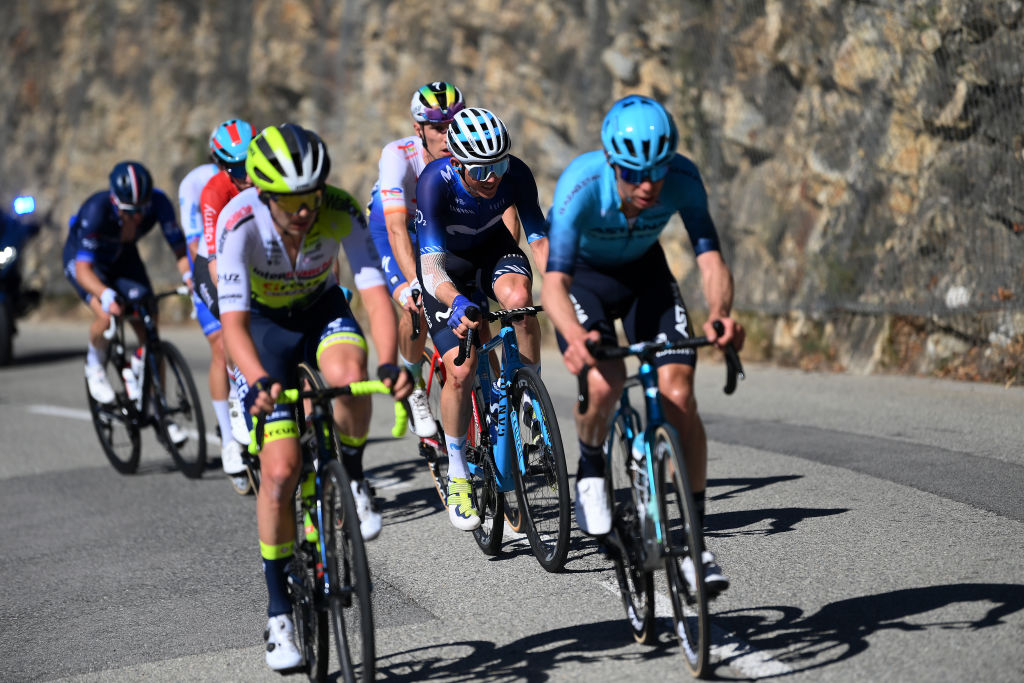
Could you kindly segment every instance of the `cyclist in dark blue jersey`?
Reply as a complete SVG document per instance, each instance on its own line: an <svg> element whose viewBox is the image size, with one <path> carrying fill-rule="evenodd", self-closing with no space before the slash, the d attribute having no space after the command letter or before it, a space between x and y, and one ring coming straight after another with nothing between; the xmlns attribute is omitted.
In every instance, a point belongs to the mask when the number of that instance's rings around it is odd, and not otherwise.
<svg viewBox="0 0 1024 683"><path fill-rule="evenodd" d="M90 196L72 219L63 254L65 274L78 294L93 313L85 370L90 392L95 400L105 403L114 401L114 394L101 365L106 342L102 335L109 323L109 316L122 314L123 308L117 297L129 302L144 300L154 294L147 273L136 247L136 242L158 224L166 241L174 252L182 279L191 286L191 275L184 234L178 223L172 202L161 190L155 189L149 171L139 162L126 161L116 164L109 176L110 188Z"/></svg>
<svg viewBox="0 0 1024 683"><path fill-rule="evenodd" d="M479 325L464 315L471 305L486 308L486 297L495 300L503 309L532 305L530 263L505 223L517 211L538 265L547 262L547 242L544 218L538 202L536 182L527 165L509 153L510 143L507 127L489 110L469 107L456 114L446 134L451 159L437 159L426 166L418 180L416 229L419 248L418 277L424 288L424 308L433 342L446 365L447 379L441 394L441 420L449 457L449 518L461 530L472 530L480 525L479 513L471 506L467 466L462 452L471 415L471 386L477 360L475 352L461 368L454 365L459 339ZM515 324L524 361L539 371L539 327L534 316Z"/></svg>
<svg viewBox="0 0 1024 683"><path fill-rule="evenodd" d="M741 349L745 330L730 317L733 294L732 275L722 256L717 233L708 210L707 195L696 164L675 152L678 136L672 116L655 100L633 95L616 102L606 116L602 128L603 150L586 153L572 161L559 179L549 217L550 252L541 302L555 325L567 368L575 375L589 365L590 404L586 415L576 417L580 452L576 491L576 518L583 532L597 536L610 532L611 512L603 481L605 463L602 452L612 413L626 377L622 360L594 360L585 345L588 340L616 343L614 320L620 318L629 342L686 338L692 335L688 312L657 238L675 213L682 218L700 269L709 313L703 332L720 346L730 343ZM706 481L707 442L693 390L696 355L693 350L660 352L657 360L659 385L667 417L679 432L698 510L703 519ZM721 591L729 584L710 551L703 555L706 580L710 589ZM720 319L725 331L719 338L710 324ZM693 568L686 558L683 569L692 584Z"/></svg>

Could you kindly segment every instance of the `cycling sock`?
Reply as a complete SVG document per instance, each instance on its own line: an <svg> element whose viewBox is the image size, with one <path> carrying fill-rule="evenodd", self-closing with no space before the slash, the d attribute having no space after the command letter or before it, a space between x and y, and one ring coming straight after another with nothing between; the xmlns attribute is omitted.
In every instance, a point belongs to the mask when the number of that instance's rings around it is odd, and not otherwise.
<svg viewBox="0 0 1024 683"><path fill-rule="evenodd" d="M232 436L230 416L228 403L226 400L220 401L212 401L213 407L221 433L221 443L222 447L226 447L232 440Z"/></svg>
<svg viewBox="0 0 1024 683"><path fill-rule="evenodd" d="M291 603L288 596L286 573L287 565L293 554L293 542L273 546L265 544L261 540L260 545L264 573L268 591L268 617L291 613Z"/></svg>
<svg viewBox="0 0 1024 683"><path fill-rule="evenodd" d="M590 477L603 477L605 470L605 463L603 450L601 446L591 446L579 440L580 457L577 474L577 480Z"/></svg>
<svg viewBox="0 0 1024 683"><path fill-rule="evenodd" d="M102 365L102 356L100 351L91 342L87 349L87 365L94 366Z"/></svg>
<svg viewBox="0 0 1024 683"><path fill-rule="evenodd" d="M422 363L420 359L414 362L408 360L399 352L399 358L401 365L409 371L415 384L419 384L422 380Z"/></svg>
<svg viewBox="0 0 1024 683"><path fill-rule="evenodd" d="M340 442L341 460L347 474L352 481L360 481L365 478L363 467L363 454L367 437L366 435L359 437L353 437L338 432L338 437Z"/></svg>
<svg viewBox="0 0 1024 683"><path fill-rule="evenodd" d="M468 469L463 452L463 448L466 440L465 437L455 437L446 433L444 434L448 454L449 462L448 474L449 478L455 478L468 479L469 474Z"/></svg>

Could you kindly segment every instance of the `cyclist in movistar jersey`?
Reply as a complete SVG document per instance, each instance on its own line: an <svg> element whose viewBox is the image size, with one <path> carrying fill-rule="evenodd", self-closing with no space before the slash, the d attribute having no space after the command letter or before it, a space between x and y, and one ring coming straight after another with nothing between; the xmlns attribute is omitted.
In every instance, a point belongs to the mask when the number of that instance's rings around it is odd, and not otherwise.
<svg viewBox="0 0 1024 683"><path fill-rule="evenodd" d="M455 527L468 531L480 527L479 513L471 506L469 477L463 449L470 419L472 379L477 359L475 351L463 366L454 366L460 339L480 324L464 316L470 305L486 308L486 296L498 302L503 309L532 305L532 271L528 260L502 219L508 210L517 210L538 265L546 263L547 243L544 218L539 206L536 182L530 169L518 158L510 154L510 138L505 124L489 110L469 107L456 114L447 132L447 144L453 158L433 160L421 173L417 188L417 234L419 245L418 277L424 286L424 306L432 340L445 365L447 379L441 393L441 418L449 459L449 519ZM524 362L539 371L539 326L534 316L515 323Z"/></svg>
<svg viewBox="0 0 1024 683"><path fill-rule="evenodd" d="M269 597L266 660L271 669L282 670L297 666L302 658L294 643L285 568L293 552L295 528L292 496L302 469L294 406L274 404L284 387L297 386L296 365L303 360L316 365L329 385L336 386L367 379L367 346L360 328L337 281L335 270L339 246L345 246L358 287L374 280L384 289L376 255L371 256L355 227L364 220L361 208L347 192L325 183L331 166L326 146L316 134L297 125L289 123L268 127L253 139L247 152L246 169L255 186L240 193L225 206L218 219L218 298L226 346L248 386L242 401L251 414L267 414L261 455L261 484L257 498L258 533ZM362 459L370 417L369 397L337 398L333 411L343 463L351 479L363 537L370 540L380 533L381 521L363 473ZM380 364L377 375L393 385L395 399L405 399L413 389L410 375L392 363Z"/></svg>
<svg viewBox="0 0 1024 683"><path fill-rule="evenodd" d="M422 380L421 360L426 341L426 324L422 311L422 304L413 299L411 292L423 290L416 276L416 254L410 233L414 228L417 180L427 163L437 159L450 157L445 134L454 115L465 107L461 91L451 83L439 81L424 85L413 94L411 108L415 135L392 141L383 148L379 163L379 177L372 190L368 213L369 230L381 259L387 285L392 296L402 309L398 327L398 341L401 362L412 374L417 386L409 398L411 427L418 437L432 437L436 431L436 422L430 411ZM420 335L412 339L412 315L421 316Z"/></svg>
<svg viewBox="0 0 1024 683"><path fill-rule="evenodd" d="M115 396L102 365L103 353L108 343L103 336L111 315L121 315L125 310L124 303L147 301L155 317L157 311L149 278L136 247L136 242L159 223L164 238L174 252L182 280L192 286L184 233L178 223L171 201L161 190L155 188L149 171L138 161L122 161L114 166L109 177L109 189L95 193L86 200L72 219L63 252L66 278L93 313L85 369L89 391L93 399L102 403L112 403ZM180 444L188 440L185 432L172 422L167 430L174 442Z"/></svg>
<svg viewBox="0 0 1024 683"><path fill-rule="evenodd" d="M230 364L226 356L217 312L216 287L211 276L209 261L216 248L211 246L220 209L241 190L250 186L244 167L246 152L254 133L251 123L230 118L216 127L210 136L209 145L214 172L208 176L195 197L195 208L188 206L190 218L195 211L199 219L198 235L189 242L195 286L196 311L210 346L209 385L211 400L221 433L221 465L237 492L244 494L251 489L241 452L248 441L234 383L229 381ZM185 215L183 191L178 197L183 204L181 215ZM202 166L186 176L187 180L206 166Z"/></svg>
<svg viewBox="0 0 1024 683"><path fill-rule="evenodd" d="M582 531L596 537L610 532L612 514L604 486L604 460L602 452L612 413L626 378L622 360L595 360L585 346L589 340L615 344L614 319L621 318L628 341L681 339L692 336L688 313L658 239L673 213L681 215L702 275L709 313L703 332L720 347L730 342L741 349L745 330L730 317L733 294L732 275L722 256L716 230L709 213L706 192L697 167L689 158L675 152L678 136L673 119L660 103L634 94L613 104L602 125L603 150L586 153L573 160L558 180L549 217L550 253L542 297L544 308L554 322L567 369L574 375L589 365L590 407L585 415L576 418L580 452L576 491L576 517ZM680 434L695 499L703 521L705 501L707 445L693 390L696 355L692 349L658 353L658 383L667 417ZM718 592L729 586L712 553L705 551L702 564L709 589ZM694 570L687 557L683 568L692 586ZM721 320L725 333L717 337L710 323Z"/></svg>

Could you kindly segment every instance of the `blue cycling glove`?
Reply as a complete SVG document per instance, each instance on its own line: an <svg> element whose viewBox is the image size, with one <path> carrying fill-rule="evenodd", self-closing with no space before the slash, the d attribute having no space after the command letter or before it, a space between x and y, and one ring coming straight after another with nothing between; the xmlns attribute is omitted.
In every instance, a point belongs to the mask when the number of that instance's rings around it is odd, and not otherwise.
<svg viewBox="0 0 1024 683"><path fill-rule="evenodd" d="M272 386L279 381L268 376L264 376L249 386L248 390L242 399L244 410L246 414L251 414L251 410L260 392L270 393Z"/></svg>
<svg viewBox="0 0 1024 683"><path fill-rule="evenodd" d="M461 323L461 318L465 315L467 310L476 306L473 302L463 295L459 294L454 299L451 309L451 313L448 319L448 324L454 331Z"/></svg>

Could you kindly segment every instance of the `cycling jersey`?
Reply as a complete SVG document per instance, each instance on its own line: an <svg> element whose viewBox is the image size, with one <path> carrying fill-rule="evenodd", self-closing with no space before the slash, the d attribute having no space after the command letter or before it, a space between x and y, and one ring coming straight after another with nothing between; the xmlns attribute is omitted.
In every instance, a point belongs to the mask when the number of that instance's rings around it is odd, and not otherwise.
<svg viewBox="0 0 1024 683"><path fill-rule="evenodd" d="M680 154L674 156L656 205L643 211L634 220L628 220L622 212L614 168L607 161L603 151L598 150L584 154L574 159L562 174L556 186L552 208L548 216L550 242L547 270L572 274L578 260L597 266L609 266L636 261L655 244L673 214L678 213L683 221L696 255L720 249L717 233L708 210L707 195L699 172L694 162Z"/></svg>
<svg viewBox="0 0 1024 683"><path fill-rule="evenodd" d="M133 239L130 243L122 242L121 236L122 230L120 217L108 191L97 192L88 198L72 221L64 251L74 253L75 260L102 265L115 264L127 244L134 244L159 222L164 238L179 256L185 249L185 238L169 199L160 189L153 189L151 201L144 212Z"/></svg>
<svg viewBox="0 0 1024 683"><path fill-rule="evenodd" d="M196 167L186 175L179 185L179 213L186 240L190 244L199 240L203 234L203 225L200 207L200 196L205 185L218 171L217 165L213 163L207 163Z"/></svg>
<svg viewBox="0 0 1024 683"><path fill-rule="evenodd" d="M211 178L202 190L200 198L200 209L202 213L202 239L199 244L197 255L213 261L216 257L218 245L217 219L224 206L240 192L226 171L220 171Z"/></svg>
<svg viewBox="0 0 1024 683"><path fill-rule="evenodd" d="M332 269L339 247L343 246L354 276L356 288L362 290L385 283L379 269L379 259L368 235L362 211L352 196L339 188L327 185L316 221L302 239L294 265L290 262L283 241L274 224L269 209L262 201L256 188L246 189L229 202L218 216L217 233L223 235L219 245L217 283L220 312L248 311L252 308L271 314L289 314L307 307L327 290L338 285Z"/></svg>
<svg viewBox="0 0 1024 683"><path fill-rule="evenodd" d="M418 177L425 167L422 144L419 136L410 136L390 142L383 148L379 163L379 176L372 190L368 211L368 225L370 233L380 257L387 284L391 293L406 281L394 257L386 225L386 216L397 213L402 214L407 225L411 230L416 208L416 189Z"/></svg>

